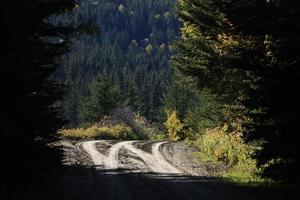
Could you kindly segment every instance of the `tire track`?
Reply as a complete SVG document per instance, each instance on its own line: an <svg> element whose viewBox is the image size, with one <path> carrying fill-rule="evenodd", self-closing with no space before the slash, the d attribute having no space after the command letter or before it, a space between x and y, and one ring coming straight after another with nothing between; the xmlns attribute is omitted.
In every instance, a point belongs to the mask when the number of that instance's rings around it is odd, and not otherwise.
<svg viewBox="0 0 300 200"><path fill-rule="evenodd" d="M89 142L85 142L81 143L81 144L83 148L90 156L93 162L96 167L104 167L102 168L107 169L107 160L108 160L107 156L104 155L99 152L96 146L96 142L97 143L101 141L87 141Z"/></svg>
<svg viewBox="0 0 300 200"><path fill-rule="evenodd" d="M151 172L158 173L181 173L181 171L176 168L166 161L160 152L161 145L167 143L165 142L154 143L152 147L152 153L148 153L144 151L133 146L136 141L129 141L119 142L113 145L108 149L109 155L107 156L99 152L95 144L102 142L100 141L89 141L81 143L83 148L90 156L93 162L96 167L101 167L105 169L119 169L119 153L121 148L125 148L136 155L138 157L147 165Z"/></svg>
<svg viewBox="0 0 300 200"><path fill-rule="evenodd" d="M152 147L152 153L155 158L159 163L162 168L170 173L183 173L180 170L173 166L167 161L165 159L161 153L160 150L161 145L165 144L166 143L168 142L158 142L160 143L155 143Z"/></svg>
<svg viewBox="0 0 300 200"><path fill-rule="evenodd" d="M118 169L119 167L119 153L122 147L123 147L128 143L130 142L124 141L126 142L121 142L117 143L111 147L110 147L109 151L109 155L108 160L110 170L111 169Z"/></svg>

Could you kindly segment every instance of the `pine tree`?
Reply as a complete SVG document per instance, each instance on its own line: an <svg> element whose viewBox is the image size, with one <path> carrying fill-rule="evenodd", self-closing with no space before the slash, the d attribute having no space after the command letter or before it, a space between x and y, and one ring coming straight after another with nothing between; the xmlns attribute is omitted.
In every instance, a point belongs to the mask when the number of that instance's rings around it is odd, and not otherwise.
<svg viewBox="0 0 300 200"><path fill-rule="evenodd" d="M250 36L254 42L251 48L243 48L243 53L240 60L247 61L260 59L257 61L252 61L244 67L251 67L250 71L256 79L251 82L253 86L249 91L249 98L245 103L250 111L249 116L253 118L253 122L248 128L248 139L252 140L256 140L260 139L264 141L262 150L257 153L256 157L261 165L269 164L263 173L267 177L288 182L297 182L297 177L299 165L299 150L297 142L298 129L297 125L300 120L299 99L300 94L299 85L300 64L298 43L300 39L299 32L300 34L300 6L293 1L290 0L286 1L250 1L239 9L226 5L226 12L235 13L234 15L231 14L229 19L236 25L236 29L249 37ZM247 13L247 17L243 11Z"/></svg>
<svg viewBox="0 0 300 200"><path fill-rule="evenodd" d="M163 95L163 104L160 109L161 109L161 120L165 122L166 116L166 112L169 110L176 110L178 115L179 119L183 120L185 116L188 111L195 103L196 99L196 95L195 93L197 89L195 88L196 86L195 81L191 78L187 77L183 75L178 71L175 71L173 75L172 74L172 79L164 94Z"/></svg>
<svg viewBox="0 0 300 200"><path fill-rule="evenodd" d="M5 154L2 158L2 162L6 163L7 171L3 170L10 179L11 184L16 184L24 182L21 188L31 185L30 181L37 171L48 169L49 170L60 161L60 154L47 146L48 141L53 141L56 137L56 131L64 124L60 112L60 108L57 103L61 96L63 91L61 87L51 79L51 76L58 66L57 60L67 49L69 45L69 39L74 29L73 27L67 25L61 26L55 26L47 20L51 15L60 14L73 9L76 4L71 0L45 1L6 1L1 7L1 24L5 25L5 30L1 31L3 57L0 76L2 96L1 113L1 134L2 140L6 142L1 145L1 151L5 152L11 147L10 154ZM15 189L19 186L13 185L13 187L8 186L8 193L11 195L17 195ZM11 155L15 156L11 160Z"/></svg>
<svg viewBox="0 0 300 200"><path fill-rule="evenodd" d="M296 44L299 40L299 32L300 22L299 18L300 10L298 4L291 0L287 1L232 0L228 1L216 0L181 0L180 5L180 16L184 21L183 33L182 38L177 47L177 55L175 59L175 66L186 74L199 78L200 85L209 87L214 92L221 95L225 103L231 104L240 99L247 111L247 115L253 122L244 127L247 141L263 140L262 149L256 155L260 165L268 164L263 173L265 176L280 180L294 182L299 164L299 148L297 148L297 125L299 121L299 86L299 50Z"/></svg>
<svg viewBox="0 0 300 200"><path fill-rule="evenodd" d="M240 57L239 52L232 52L231 50L236 48L237 44L244 42L237 36L232 36L233 29L232 25L222 10L223 1L215 0L204 0L200 2L197 0L181 0L179 4L179 16L184 22L182 30L182 36L175 46L176 54L173 60L173 65L184 74L189 76L196 77L200 88L208 88L214 93L223 98L223 101L230 104L234 102L239 96L244 95L244 90L247 84L246 71L233 64L235 59Z"/></svg>
<svg viewBox="0 0 300 200"><path fill-rule="evenodd" d="M122 98L121 99L121 94L119 88L114 84L112 82L108 77L100 76L93 82L93 83L91 87L91 95L83 99L81 112L80 114L84 122L90 123L94 123L99 122L102 118L111 114L111 111L121 104Z"/></svg>

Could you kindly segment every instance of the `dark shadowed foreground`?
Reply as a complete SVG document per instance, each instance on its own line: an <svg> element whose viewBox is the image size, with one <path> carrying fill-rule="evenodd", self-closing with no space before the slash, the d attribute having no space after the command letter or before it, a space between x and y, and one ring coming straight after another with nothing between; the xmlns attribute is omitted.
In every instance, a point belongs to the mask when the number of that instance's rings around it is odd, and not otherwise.
<svg viewBox="0 0 300 200"><path fill-rule="evenodd" d="M106 141L88 141L90 142L77 143L72 148L72 144L66 145L71 149L78 151L69 153L69 157L73 156L77 159L76 163L85 162L86 165L79 164L76 166L66 166L58 170L50 170L48 174L38 176L20 186L5 188L0 189L5 195L5 199L48 200L52 199L57 200L120 200L192 200L208 199L209 200L220 200L275 199L298 199L290 193L285 193L278 190L271 190L266 188L239 186L233 184L228 181L206 176L189 175L183 167L174 166L174 163L170 162L166 163L164 156L160 157L163 147L159 148L163 143L136 142L134 141L116 142ZM174 153L173 157L177 157ZM170 173L166 172L170 169Z"/></svg>
<svg viewBox="0 0 300 200"><path fill-rule="evenodd" d="M177 200L210 199L273 199L298 199L291 194L278 192L277 193L267 192L265 188L250 188L239 186L235 186L227 182L218 180L213 178L177 175L142 173L123 173L119 170L101 170L78 168L65 168L60 173L48 180L40 180L30 185L26 185L22 188L18 188L13 192L11 191L5 199L52 200L99 200L122 199L161 200L167 200L172 199Z"/></svg>

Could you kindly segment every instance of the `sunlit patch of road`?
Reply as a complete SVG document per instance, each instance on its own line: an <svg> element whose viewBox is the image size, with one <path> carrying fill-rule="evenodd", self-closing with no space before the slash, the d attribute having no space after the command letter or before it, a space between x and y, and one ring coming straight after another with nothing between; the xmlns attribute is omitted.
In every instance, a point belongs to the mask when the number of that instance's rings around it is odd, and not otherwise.
<svg viewBox="0 0 300 200"><path fill-rule="evenodd" d="M167 142L161 142L155 143L152 147L152 153L148 153L142 150L137 148L133 145L136 141L128 141L118 142L114 144L107 150L109 156L107 156L102 153L101 154L97 148L97 145L101 145L102 141L89 141L81 143L83 148L90 156L93 162L96 167L101 167L104 169L120 169L119 160L119 154L121 149L123 148L132 153L138 158L142 160L150 170L150 172L159 173L181 173L181 171L166 161L160 152L160 146ZM126 166L129 168L133 168L137 166L135 166ZM129 165L133 163L128 162Z"/></svg>

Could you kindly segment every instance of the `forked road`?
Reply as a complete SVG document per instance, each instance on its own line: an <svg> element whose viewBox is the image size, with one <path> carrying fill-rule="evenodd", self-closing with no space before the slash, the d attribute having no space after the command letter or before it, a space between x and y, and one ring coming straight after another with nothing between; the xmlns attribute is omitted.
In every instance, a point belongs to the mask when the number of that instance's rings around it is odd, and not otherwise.
<svg viewBox="0 0 300 200"><path fill-rule="evenodd" d="M86 186L89 190L85 199L130 200L136 199L145 200L167 200L171 199L178 200L198 200L205 199L209 200L250 199L257 199L242 189L220 180L202 176L192 176L187 174L184 169L179 169L167 161L161 153L161 146L168 145L167 142L148 143L148 148L142 148L145 142L135 141L124 141L116 142L102 140L98 141L89 141L76 144L78 149L87 154L94 164L94 172L85 178L81 186L77 186L79 189ZM74 199L81 199L82 197L74 191L73 195L67 197Z"/></svg>
<svg viewBox="0 0 300 200"><path fill-rule="evenodd" d="M97 144L100 145L102 141L90 141L82 143L83 148L90 156L96 166L98 166L97 169L101 169L101 167L104 169L124 169L124 166L119 165L119 161L120 151L122 148L128 152L128 154L123 156L128 159L128 155L130 155L134 154L133 158L130 159L134 159L139 158L149 170L148 172L159 173L170 173L177 174L182 173L180 170L174 167L164 159L162 155L159 150L161 146L164 142L155 143L152 149L152 153L148 153L142 150L137 148L133 145L137 141L126 141L117 143L111 146L108 150L107 155L100 153L97 149ZM125 168L128 169L133 169L140 170L135 166L130 166L135 164L132 164L129 159Z"/></svg>

